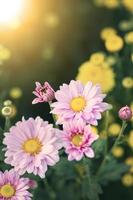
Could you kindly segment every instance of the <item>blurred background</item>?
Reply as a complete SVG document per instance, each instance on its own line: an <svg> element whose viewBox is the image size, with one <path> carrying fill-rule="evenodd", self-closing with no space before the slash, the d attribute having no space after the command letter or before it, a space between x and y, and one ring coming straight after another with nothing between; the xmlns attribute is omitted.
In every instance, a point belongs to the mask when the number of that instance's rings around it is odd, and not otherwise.
<svg viewBox="0 0 133 200"><path fill-rule="evenodd" d="M75 79L77 75L79 66L84 62L89 59L90 55L95 52L100 51L105 49L100 37L101 30L105 27L111 27L118 28L120 21L128 19L129 15L128 11L121 9L107 9L104 7L100 7L91 0L39 0L35 1L31 0L18 0L18 6L15 0L10 4L10 1L4 0L5 4L0 6L0 80L1 100L11 99L16 107L14 109L16 116L13 120L16 121L23 116L27 117L39 115L45 119L50 120L50 115L48 115L48 108L47 104L32 105L32 101L34 97L32 93L35 87L35 81L43 82L47 81L56 89L64 82L68 83L71 79ZM133 187L125 187L119 182L115 183L112 183L104 188L104 192L101 196L101 200L120 200L133 200ZM67 199L80 199L80 197L76 197L75 189L71 183L71 188L66 186L65 190L59 191L58 199L67 196ZM40 192L37 193L35 198L39 199L40 194L44 195L43 189L40 184ZM121 103L122 96L119 93L118 103ZM127 75L133 76L133 71L128 71ZM109 98L112 99L112 93L109 93ZM121 29L118 33L122 34Z"/></svg>

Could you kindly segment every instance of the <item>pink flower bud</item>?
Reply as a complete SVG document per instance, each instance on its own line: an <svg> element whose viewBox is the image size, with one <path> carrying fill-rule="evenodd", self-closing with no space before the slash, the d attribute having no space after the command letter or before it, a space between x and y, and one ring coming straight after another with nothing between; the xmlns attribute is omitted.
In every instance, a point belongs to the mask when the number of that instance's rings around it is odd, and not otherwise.
<svg viewBox="0 0 133 200"><path fill-rule="evenodd" d="M45 102L49 102L53 100L55 98L54 93L55 93L53 89L48 82L46 82L42 85L38 82L36 82L36 87L34 92L33 90L33 94L37 97L32 101L32 104L35 104Z"/></svg>
<svg viewBox="0 0 133 200"><path fill-rule="evenodd" d="M132 109L131 111L130 107L126 106L124 107L122 107L119 111L119 115L120 119L125 120L130 120L132 117Z"/></svg>
<svg viewBox="0 0 133 200"><path fill-rule="evenodd" d="M37 182L34 180L32 180L30 179L28 184L31 189L36 189L38 186Z"/></svg>

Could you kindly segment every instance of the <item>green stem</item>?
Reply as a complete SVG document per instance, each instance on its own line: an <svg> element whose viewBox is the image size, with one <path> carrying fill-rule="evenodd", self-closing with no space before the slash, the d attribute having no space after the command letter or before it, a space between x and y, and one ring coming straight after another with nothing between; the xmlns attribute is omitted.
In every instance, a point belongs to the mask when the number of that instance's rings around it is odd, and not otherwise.
<svg viewBox="0 0 133 200"><path fill-rule="evenodd" d="M96 176L97 176L101 173L102 169L109 157L114 147L115 148L119 143L119 142L121 139L124 133L124 131L127 125L126 121L123 121L121 130L120 131L119 135L115 141L115 142L110 150L107 154L105 154L103 161L101 163L100 168L99 166L97 173L96 171Z"/></svg>
<svg viewBox="0 0 133 200"><path fill-rule="evenodd" d="M11 122L9 117L6 117L5 120L5 125L4 130L5 132L9 130L11 126Z"/></svg>
<svg viewBox="0 0 133 200"><path fill-rule="evenodd" d="M119 134L116 140L115 141L115 142L110 151L110 153L113 149L114 148L116 147L121 139L124 135L124 131L127 126L127 125L126 121L123 121L122 124L122 126Z"/></svg>
<svg viewBox="0 0 133 200"><path fill-rule="evenodd" d="M106 118L105 124L106 138L106 143L104 156L106 156L108 152L109 140L108 136L108 132L109 118L109 111L106 111L106 116L105 120Z"/></svg>

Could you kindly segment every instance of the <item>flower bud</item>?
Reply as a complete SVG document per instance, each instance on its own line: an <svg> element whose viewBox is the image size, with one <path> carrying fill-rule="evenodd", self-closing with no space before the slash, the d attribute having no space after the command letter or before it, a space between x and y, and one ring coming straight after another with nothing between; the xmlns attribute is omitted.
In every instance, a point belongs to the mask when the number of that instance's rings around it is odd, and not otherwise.
<svg viewBox="0 0 133 200"><path fill-rule="evenodd" d="M12 107L10 106L7 106L3 107L1 112L4 117L10 117L12 114Z"/></svg>
<svg viewBox="0 0 133 200"><path fill-rule="evenodd" d="M53 89L48 82L46 82L42 85L38 82L36 82L36 87L34 92L33 90L33 94L37 97L32 101L32 104L40 103L45 102L49 102L53 100L55 98L54 93L55 93Z"/></svg>
<svg viewBox="0 0 133 200"><path fill-rule="evenodd" d="M119 118L123 120L130 120L132 117L132 109L131 111L130 107L126 106L124 107L122 107L119 111Z"/></svg>
<svg viewBox="0 0 133 200"><path fill-rule="evenodd" d="M36 181L34 180L32 180L30 179L28 184L31 189L36 189L38 185Z"/></svg>
<svg viewBox="0 0 133 200"><path fill-rule="evenodd" d="M12 105L12 101L10 100L5 100L3 104L5 105L3 106L11 106Z"/></svg>

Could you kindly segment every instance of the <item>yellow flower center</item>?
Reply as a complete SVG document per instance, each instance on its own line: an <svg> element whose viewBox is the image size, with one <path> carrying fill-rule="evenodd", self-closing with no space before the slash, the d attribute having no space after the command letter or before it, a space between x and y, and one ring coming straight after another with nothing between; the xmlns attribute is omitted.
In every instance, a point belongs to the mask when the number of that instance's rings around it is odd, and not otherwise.
<svg viewBox="0 0 133 200"><path fill-rule="evenodd" d="M77 98L73 98L71 101L70 106L73 111L78 112L82 111L85 107L86 103L85 99L82 97L75 97Z"/></svg>
<svg viewBox="0 0 133 200"><path fill-rule="evenodd" d="M35 139L30 139L26 141L23 145L23 148L26 153L29 153L34 155L37 154L41 151L42 144L40 142L37 138L33 138Z"/></svg>
<svg viewBox="0 0 133 200"><path fill-rule="evenodd" d="M2 197L9 198L11 198L13 195L14 197L15 191L14 187L9 184L5 184L7 185L3 185L0 189L0 195L2 195Z"/></svg>
<svg viewBox="0 0 133 200"><path fill-rule="evenodd" d="M77 134L79 135L75 135L71 138L73 139L71 140L74 145L78 147L82 144L83 136L82 134Z"/></svg>

